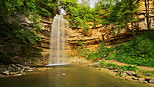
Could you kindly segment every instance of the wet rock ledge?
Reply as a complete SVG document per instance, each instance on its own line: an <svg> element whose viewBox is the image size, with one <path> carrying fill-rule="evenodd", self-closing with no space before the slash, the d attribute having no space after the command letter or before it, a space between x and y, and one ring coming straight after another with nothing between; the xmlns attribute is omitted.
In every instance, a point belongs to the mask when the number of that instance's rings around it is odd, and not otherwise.
<svg viewBox="0 0 154 87"><path fill-rule="evenodd" d="M36 69L25 65L17 64L10 64L8 65L0 65L0 77L5 77L16 76L20 76L26 74L26 72L34 71Z"/></svg>

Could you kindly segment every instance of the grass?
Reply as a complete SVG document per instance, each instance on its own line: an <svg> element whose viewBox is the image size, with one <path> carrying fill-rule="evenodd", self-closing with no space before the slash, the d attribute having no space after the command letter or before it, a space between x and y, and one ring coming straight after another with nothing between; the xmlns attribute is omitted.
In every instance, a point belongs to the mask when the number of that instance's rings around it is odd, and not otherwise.
<svg viewBox="0 0 154 87"><path fill-rule="evenodd" d="M103 66L101 67L112 68L115 70L118 70L118 72L125 71L134 71L138 74L139 74L140 77L147 76L147 75L153 77L154 77L154 71L152 70L145 70L141 69L134 65L120 65L113 63L105 63L104 64L105 60L104 60L99 63ZM121 73L118 75L122 74L124 73Z"/></svg>
<svg viewBox="0 0 154 87"><path fill-rule="evenodd" d="M129 71L127 70L131 71L135 71L139 69L140 68L135 67L137 66L131 65L120 65L113 63L104 63L104 61L101 61L100 64L104 67L109 67L107 68L112 67L114 69L122 70L125 71Z"/></svg>
<svg viewBox="0 0 154 87"><path fill-rule="evenodd" d="M154 71L148 70L139 70L139 73L143 75L149 74L151 77L154 77Z"/></svg>

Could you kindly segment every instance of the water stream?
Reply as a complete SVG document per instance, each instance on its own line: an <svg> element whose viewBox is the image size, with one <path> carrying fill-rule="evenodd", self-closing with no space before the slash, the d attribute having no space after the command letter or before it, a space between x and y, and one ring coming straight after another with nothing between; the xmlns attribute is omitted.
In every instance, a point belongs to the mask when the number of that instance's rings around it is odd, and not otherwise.
<svg viewBox="0 0 154 87"><path fill-rule="evenodd" d="M144 84L139 83L137 82L124 80L113 77L108 75L102 71L100 71L94 68L90 67L77 66L71 65L64 65L66 66L62 66L48 67L51 68L47 70L24 75L25 76L14 77L4 78L0 78L0 83L1 87L151 87L151 86Z"/></svg>

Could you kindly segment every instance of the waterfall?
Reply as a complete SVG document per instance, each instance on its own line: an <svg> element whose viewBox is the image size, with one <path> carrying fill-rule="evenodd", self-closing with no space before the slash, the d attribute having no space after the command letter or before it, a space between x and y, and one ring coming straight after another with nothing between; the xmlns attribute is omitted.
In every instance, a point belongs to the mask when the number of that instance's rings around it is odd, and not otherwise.
<svg viewBox="0 0 154 87"><path fill-rule="evenodd" d="M62 17L64 16L62 15L56 15L53 20L52 28L51 33L50 44L50 48L49 59L47 67L48 66L61 65L65 65L66 63L66 56L65 49L66 45L65 40L65 31L67 27L68 29L68 21Z"/></svg>

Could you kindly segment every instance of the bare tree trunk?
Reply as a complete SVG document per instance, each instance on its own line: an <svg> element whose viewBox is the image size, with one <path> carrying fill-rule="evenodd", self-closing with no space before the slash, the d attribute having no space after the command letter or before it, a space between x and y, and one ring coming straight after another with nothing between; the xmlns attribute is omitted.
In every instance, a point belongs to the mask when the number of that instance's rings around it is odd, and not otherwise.
<svg viewBox="0 0 154 87"><path fill-rule="evenodd" d="M150 4L149 6L150 2L149 1L151 0L147 0L148 2L148 14L149 24L150 30L151 28L151 24L150 11Z"/></svg>
<svg viewBox="0 0 154 87"><path fill-rule="evenodd" d="M144 0L145 2L145 7L146 13L145 18L146 16L147 25L148 31L150 29L149 16L149 0Z"/></svg>

